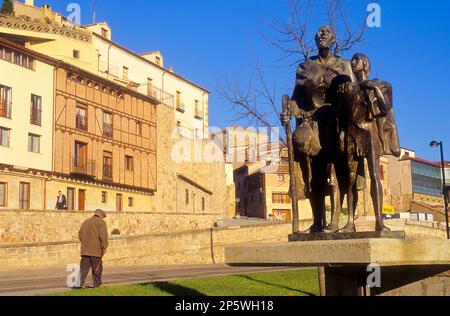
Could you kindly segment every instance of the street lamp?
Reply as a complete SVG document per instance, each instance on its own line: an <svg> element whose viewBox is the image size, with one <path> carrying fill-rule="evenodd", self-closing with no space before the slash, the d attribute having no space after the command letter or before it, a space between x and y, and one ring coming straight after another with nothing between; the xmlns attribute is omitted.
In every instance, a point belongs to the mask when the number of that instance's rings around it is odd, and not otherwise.
<svg viewBox="0 0 450 316"><path fill-rule="evenodd" d="M440 147L441 157L442 176L443 182L443 192L445 204L446 227L447 234L447 238L450 239L449 223L448 204L449 204L447 192L446 188L445 169L444 151L443 146L443 142L433 141L430 143L430 147L435 148Z"/></svg>

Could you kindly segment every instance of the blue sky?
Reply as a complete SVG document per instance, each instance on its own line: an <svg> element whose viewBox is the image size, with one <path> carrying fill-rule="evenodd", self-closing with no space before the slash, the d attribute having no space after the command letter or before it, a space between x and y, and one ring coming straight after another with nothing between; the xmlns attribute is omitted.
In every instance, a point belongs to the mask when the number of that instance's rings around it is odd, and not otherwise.
<svg viewBox="0 0 450 316"><path fill-rule="evenodd" d="M112 28L114 41L138 53L159 50L164 54L166 66L173 66L176 72L209 89L212 93L210 101L210 126L223 127L234 124L231 109L217 94L216 90L225 77L233 78L239 76L245 82L252 72L251 63L256 57L267 70L267 79L270 84L276 83L277 94L291 93L294 82L295 68L279 67L280 52L266 41L261 34L269 31L264 21L287 17L287 0L169 0L165 1L145 0L97 0L97 21L107 21ZM446 145L446 157L450 160L450 55L450 24L448 17L450 10L450 0L415 1L399 0L377 0L382 9L382 28L367 29L364 43L344 55L348 59L356 52L363 52L371 58L373 65L373 75L393 84L396 115L402 146L417 150L418 156L435 161L439 159L438 151L428 148L429 142L434 139L443 140ZM357 0L351 10L352 22L359 21L364 16L366 5L373 1ZM82 23L91 23L91 1L79 0L82 10ZM66 5L76 1L36 1L37 6L46 3L52 5L56 11L65 12ZM315 16L317 24L321 22L321 16Z"/></svg>

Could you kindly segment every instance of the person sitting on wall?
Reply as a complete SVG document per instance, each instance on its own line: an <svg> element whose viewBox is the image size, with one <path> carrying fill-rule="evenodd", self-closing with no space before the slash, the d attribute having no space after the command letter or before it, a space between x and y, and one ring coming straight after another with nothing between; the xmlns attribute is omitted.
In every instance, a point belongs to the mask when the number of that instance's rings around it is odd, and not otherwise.
<svg viewBox="0 0 450 316"><path fill-rule="evenodd" d="M58 210L67 210L67 200L65 195L60 191L58 191L58 194L56 206L55 208Z"/></svg>

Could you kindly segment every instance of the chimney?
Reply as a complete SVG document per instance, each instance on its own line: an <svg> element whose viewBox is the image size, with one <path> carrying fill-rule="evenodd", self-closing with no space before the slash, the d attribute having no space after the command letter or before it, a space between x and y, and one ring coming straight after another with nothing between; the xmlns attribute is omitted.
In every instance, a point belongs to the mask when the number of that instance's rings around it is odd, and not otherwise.
<svg viewBox="0 0 450 316"><path fill-rule="evenodd" d="M34 0L25 0L25 5L32 6L34 6Z"/></svg>

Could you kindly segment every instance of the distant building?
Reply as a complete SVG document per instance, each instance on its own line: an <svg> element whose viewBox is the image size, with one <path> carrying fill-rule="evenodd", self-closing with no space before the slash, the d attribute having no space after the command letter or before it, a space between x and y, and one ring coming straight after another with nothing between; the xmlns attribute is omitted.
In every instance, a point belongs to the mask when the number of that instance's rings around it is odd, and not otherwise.
<svg viewBox="0 0 450 316"><path fill-rule="evenodd" d="M266 219L272 219L276 221L292 221L292 203L289 194L290 181L288 164L286 158L276 170L265 169L255 164L243 166L235 170L235 179L237 202L237 210L240 215L245 216ZM299 213L300 219L308 219L312 218L312 213L309 201L299 201Z"/></svg>
<svg viewBox="0 0 450 316"><path fill-rule="evenodd" d="M417 157L414 151L410 150L403 150L401 159L389 157L389 168L392 179L389 184L391 192L397 197L398 201L396 209L400 211L418 213L432 213L434 216L434 220L441 221L445 220L443 204L442 173L440 163L433 162Z"/></svg>

